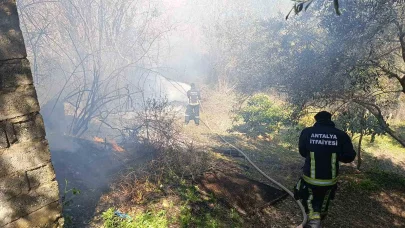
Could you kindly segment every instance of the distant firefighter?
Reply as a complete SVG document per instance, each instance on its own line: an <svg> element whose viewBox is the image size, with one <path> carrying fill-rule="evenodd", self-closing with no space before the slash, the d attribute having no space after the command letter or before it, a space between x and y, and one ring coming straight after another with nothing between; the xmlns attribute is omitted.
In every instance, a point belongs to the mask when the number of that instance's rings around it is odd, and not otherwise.
<svg viewBox="0 0 405 228"><path fill-rule="evenodd" d="M191 119L194 119L195 124L198 125L199 125L199 113L201 96L200 95L200 91L195 88L195 84L193 83L191 84L191 88L188 92L187 90L188 102L188 103L185 115L185 123L188 124Z"/></svg>

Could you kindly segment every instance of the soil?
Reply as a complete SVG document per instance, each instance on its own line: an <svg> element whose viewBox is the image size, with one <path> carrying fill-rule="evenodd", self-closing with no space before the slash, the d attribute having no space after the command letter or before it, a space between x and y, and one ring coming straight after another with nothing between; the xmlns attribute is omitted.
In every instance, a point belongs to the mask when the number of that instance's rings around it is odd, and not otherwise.
<svg viewBox="0 0 405 228"><path fill-rule="evenodd" d="M143 163L147 158L141 154L137 155L132 152L116 152L111 147L107 147L103 144L81 139L63 136L49 135L48 137L53 164L59 186L60 195L65 204L63 208L63 212L65 217L65 227L87 227L93 217L95 216L96 208L102 195L110 190L110 185L117 175L129 164ZM78 189L81 193L74 196L70 190L74 188ZM71 198L71 202L66 202Z"/></svg>
<svg viewBox="0 0 405 228"><path fill-rule="evenodd" d="M206 172L201 178L197 180L200 189L214 194L216 198L220 199L226 203L231 208L235 208L240 213L244 215L250 214L258 209L266 207L286 196L284 192L273 187L249 178L243 175L235 173L225 173L218 171L214 172Z"/></svg>

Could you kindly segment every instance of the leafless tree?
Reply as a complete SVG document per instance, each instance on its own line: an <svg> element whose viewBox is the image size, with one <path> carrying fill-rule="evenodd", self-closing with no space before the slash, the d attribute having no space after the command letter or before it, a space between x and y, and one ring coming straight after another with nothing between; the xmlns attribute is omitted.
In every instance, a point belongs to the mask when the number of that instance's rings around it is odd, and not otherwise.
<svg viewBox="0 0 405 228"><path fill-rule="evenodd" d="M165 45L166 34L171 31L174 25L160 10L157 3L147 0L121 0L117 1L109 0L84 1L78 0L56 1L35 1L19 0L19 6L22 25L34 71L35 83L38 84L40 98L43 98L43 103L51 99L55 99L59 102L70 104L70 112L73 117L69 125L68 134L80 136L87 131L92 120L96 119L109 126L108 121L110 115L133 110L134 99L139 99L139 95L144 89L133 85L134 78L159 65L159 57L164 51L160 48Z"/></svg>

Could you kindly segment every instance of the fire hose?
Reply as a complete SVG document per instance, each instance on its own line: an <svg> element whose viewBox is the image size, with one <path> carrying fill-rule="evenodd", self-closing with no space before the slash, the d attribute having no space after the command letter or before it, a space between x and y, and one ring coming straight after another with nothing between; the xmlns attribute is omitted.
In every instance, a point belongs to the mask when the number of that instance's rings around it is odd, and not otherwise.
<svg viewBox="0 0 405 228"><path fill-rule="evenodd" d="M229 142L223 137L219 134L213 131L213 129L209 126L208 122L206 122L200 119L200 120L212 133L217 135L222 141L230 146L241 154L255 169L267 179L274 184L283 190L294 199L296 203L299 207L302 213L303 220L301 224L301 228L305 226L308 220L307 215L304 208L302 204L299 200L295 200L294 195L290 190L283 185L272 178L262 171L246 154L246 153ZM185 91L183 87L176 82L184 91L184 92L180 90L175 86L173 84L170 80L168 80L174 87L182 93L186 92L185 93L186 97L187 96L187 92ZM201 111L203 111L203 108L200 102Z"/></svg>
<svg viewBox="0 0 405 228"><path fill-rule="evenodd" d="M200 120L211 132L215 134L223 141L241 154L242 154L247 161L261 174L267 179L282 189L286 192L293 198L294 198L294 194L287 188L280 183L275 180L262 171L243 151L232 144L219 134L214 132L207 122L204 121L200 119ZM307 222L307 215L304 208L302 204L299 200L294 199L297 204L299 207L302 213L303 220L301 224L303 228Z"/></svg>

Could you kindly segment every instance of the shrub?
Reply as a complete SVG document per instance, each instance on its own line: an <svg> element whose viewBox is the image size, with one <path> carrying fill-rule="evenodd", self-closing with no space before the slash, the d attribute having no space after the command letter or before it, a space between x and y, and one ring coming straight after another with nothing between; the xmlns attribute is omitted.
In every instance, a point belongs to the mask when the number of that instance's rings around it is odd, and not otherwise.
<svg viewBox="0 0 405 228"><path fill-rule="evenodd" d="M264 135L279 131L283 125L289 122L289 113L288 109L283 108L273 102L270 97L264 94L255 95L247 101L247 105L240 110L236 112L236 117L235 115L234 121L242 121L243 123L234 127L234 130L236 130L247 133L250 135Z"/></svg>

